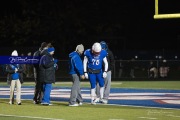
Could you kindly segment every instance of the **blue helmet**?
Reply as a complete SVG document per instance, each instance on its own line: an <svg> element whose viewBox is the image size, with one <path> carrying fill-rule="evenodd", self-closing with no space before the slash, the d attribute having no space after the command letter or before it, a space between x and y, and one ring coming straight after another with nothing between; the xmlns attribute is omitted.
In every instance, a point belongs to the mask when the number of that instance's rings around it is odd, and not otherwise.
<svg viewBox="0 0 180 120"><path fill-rule="evenodd" d="M105 41L102 41L100 42L102 49L107 50L108 50L108 47Z"/></svg>

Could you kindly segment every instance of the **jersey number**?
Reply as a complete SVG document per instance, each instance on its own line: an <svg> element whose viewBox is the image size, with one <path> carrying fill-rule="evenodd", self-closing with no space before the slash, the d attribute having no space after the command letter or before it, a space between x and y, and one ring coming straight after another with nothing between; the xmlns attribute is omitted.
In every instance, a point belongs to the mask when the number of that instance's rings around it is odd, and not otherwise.
<svg viewBox="0 0 180 120"><path fill-rule="evenodd" d="M92 58L93 65L99 65L100 64L99 60L93 59Z"/></svg>

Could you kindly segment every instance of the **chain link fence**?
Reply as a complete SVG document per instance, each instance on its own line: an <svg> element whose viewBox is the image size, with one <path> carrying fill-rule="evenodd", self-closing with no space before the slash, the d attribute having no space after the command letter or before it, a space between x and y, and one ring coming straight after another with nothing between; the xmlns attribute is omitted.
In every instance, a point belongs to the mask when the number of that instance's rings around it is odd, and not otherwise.
<svg viewBox="0 0 180 120"><path fill-rule="evenodd" d="M115 60L115 65L112 74L112 80L117 80L122 79L120 80L127 79L132 79L136 80L143 79L161 79L176 80L180 79L180 61L178 60L137 60L134 59L130 60ZM60 60L58 63L59 68L58 69L56 72L56 77L60 79L69 79L70 77L68 73L68 60ZM5 65L0 65L0 73L1 78L6 78ZM27 68L26 70L25 75L26 78L33 78L33 69L32 70L30 67L29 72ZM154 63L153 64L153 65L150 64Z"/></svg>
<svg viewBox="0 0 180 120"><path fill-rule="evenodd" d="M112 79L116 80L121 79L170 79L168 80L175 79L180 79L180 61L178 60L141 60L137 60L131 59L133 60L115 60L115 64L114 69L112 73ZM68 71L68 61L66 60L60 60L58 64L59 66L59 68L57 72L56 73L56 77L65 78L69 78ZM150 64L153 63L153 65Z"/></svg>
<svg viewBox="0 0 180 120"><path fill-rule="evenodd" d="M178 60L116 60L113 74L113 78L119 79L123 79L127 78L132 79L138 78L137 79L143 78L141 79L170 79L168 80L175 79L180 79L180 61Z"/></svg>

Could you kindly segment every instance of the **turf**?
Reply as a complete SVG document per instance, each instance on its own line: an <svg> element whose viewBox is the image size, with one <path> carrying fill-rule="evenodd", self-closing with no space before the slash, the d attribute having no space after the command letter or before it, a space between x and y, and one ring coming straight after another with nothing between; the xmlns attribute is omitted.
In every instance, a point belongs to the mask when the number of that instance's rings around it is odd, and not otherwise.
<svg viewBox="0 0 180 120"><path fill-rule="evenodd" d="M178 109L164 109L156 108L134 107L126 106L104 105L91 105L87 103L83 104L82 106L76 107L69 107L67 102L53 102L53 106L47 106L37 105L33 104L31 100L23 100L23 104L19 106L20 105L9 105L7 99L0 99L0 120L42 120L77 120L99 120L97 119L104 120L147 120L151 119L160 120L179 120L180 118L180 110ZM123 88L138 88L159 89L180 89L179 85L180 81L127 81L124 81L120 82L112 82L112 87ZM58 86L69 87L73 84L70 82L58 82L52 86ZM22 85L25 86L32 86L35 84L32 82L26 82ZM81 85L83 87L89 87L89 83L87 82L82 82ZM7 86L6 82L2 82L1 81L0 86Z"/></svg>
<svg viewBox="0 0 180 120"><path fill-rule="evenodd" d="M32 104L32 101L23 101L23 105L20 106L16 105L9 105L7 104L7 100L3 99L1 99L0 115L0 119L5 120L9 120L13 118L13 120L17 119L19 120L34 119L32 120L41 119L55 119L62 120L60 119L67 120L95 120L99 119L106 120L136 120L148 118L148 119L169 120L179 120L180 116L180 110L166 109L145 108L132 107L124 106L120 106L100 105L95 105L85 104L81 106L77 107L69 107L66 103L54 102L52 106L48 106L36 105ZM13 115L11 116L4 116L6 115Z"/></svg>
<svg viewBox="0 0 180 120"><path fill-rule="evenodd" d="M114 82L114 80L111 84L111 86L114 88L134 88L151 89L168 89L177 90L175 89L179 90L180 88L180 80L178 81L118 81ZM56 82L56 83L52 85L54 86L63 87L70 87L72 84L72 82ZM87 81L82 81L81 83L81 87L85 87L89 88L90 87L90 83ZM34 86L34 82L26 82L21 86ZM0 86L7 86L7 83L5 82L0 82Z"/></svg>

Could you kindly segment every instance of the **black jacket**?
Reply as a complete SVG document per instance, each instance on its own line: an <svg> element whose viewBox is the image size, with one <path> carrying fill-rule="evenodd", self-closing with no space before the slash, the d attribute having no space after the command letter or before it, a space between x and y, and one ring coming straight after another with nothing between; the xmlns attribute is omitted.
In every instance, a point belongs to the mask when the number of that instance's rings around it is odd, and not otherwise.
<svg viewBox="0 0 180 120"><path fill-rule="evenodd" d="M35 52L34 51L33 57L34 59L38 58L39 60L39 62L37 64L33 64L34 67L37 71L39 67L39 64L41 55L41 50L40 49L38 50Z"/></svg>
<svg viewBox="0 0 180 120"><path fill-rule="evenodd" d="M108 71L113 71L115 63L114 56L111 50L109 48L107 51L107 55L106 58L107 56L108 66Z"/></svg>
<svg viewBox="0 0 180 120"><path fill-rule="evenodd" d="M41 56L42 58L41 51L43 50L40 49L38 50L33 54L33 58L35 59L39 59L38 63L34 64L33 63L34 70L33 68L34 74L35 81L40 82L39 75L39 71L38 73L39 69L39 65Z"/></svg>
<svg viewBox="0 0 180 120"><path fill-rule="evenodd" d="M40 60L39 69L39 76L40 80L42 83L46 83L50 84L51 83L55 83L55 74L54 63L53 56L48 53L44 55L43 55Z"/></svg>

